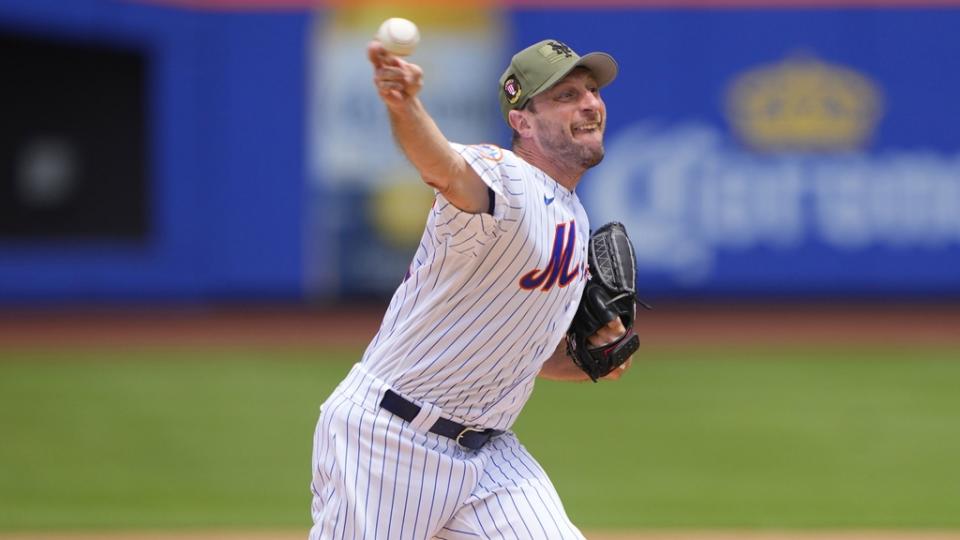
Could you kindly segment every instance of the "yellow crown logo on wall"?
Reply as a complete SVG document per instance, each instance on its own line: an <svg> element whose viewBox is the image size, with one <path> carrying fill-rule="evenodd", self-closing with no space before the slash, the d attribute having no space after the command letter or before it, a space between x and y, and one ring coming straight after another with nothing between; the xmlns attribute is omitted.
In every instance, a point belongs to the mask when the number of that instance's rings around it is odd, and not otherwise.
<svg viewBox="0 0 960 540"><path fill-rule="evenodd" d="M782 63L759 67L736 78L730 85L727 95L727 114L733 128L746 144L754 149L767 151L816 150L820 151L845 150L861 147L870 139L882 108L882 99L878 86L865 76L846 68L829 64L811 58L787 59Z"/></svg>

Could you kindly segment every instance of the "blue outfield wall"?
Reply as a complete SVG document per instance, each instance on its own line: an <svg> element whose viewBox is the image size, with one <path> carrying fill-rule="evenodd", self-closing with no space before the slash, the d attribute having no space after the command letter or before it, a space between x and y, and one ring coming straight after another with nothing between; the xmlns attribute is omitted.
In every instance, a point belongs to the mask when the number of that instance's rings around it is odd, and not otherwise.
<svg viewBox="0 0 960 540"><path fill-rule="evenodd" d="M537 10L504 12L504 25L489 25L487 49L509 61L509 52L545 37L560 38L579 51L604 50L618 58L621 74L602 94L608 106L607 158L586 176L578 191L595 225L613 219L624 221L637 244L641 283L647 296L801 296L808 295L957 297L960 293L960 32L960 9ZM352 126L383 129L382 119L352 119L345 109L324 115L309 84L320 66L351 65L352 73L331 71L323 76L342 79L336 95L356 95L358 111L379 111L359 49L354 67L351 41L333 43L318 38L318 16L304 11L227 13L183 10L104 0L7 0L0 4L0 29L117 44L145 51L148 62L150 184L152 192L147 243L0 241L0 301L135 299L303 299L309 296L378 295L392 291L416 247L387 239L369 215L387 180L343 177L337 178L314 145ZM445 118L474 119L476 104L436 103L425 89L425 101ZM385 137L371 133L381 165L393 163ZM489 113L496 116L496 69L490 71ZM379 261L377 271L357 276L358 261ZM508 144L509 134L501 125L485 140ZM324 46L346 50L340 64L325 56ZM443 55L422 55L434 69ZM431 31L426 27L421 48L431 47ZM358 44L370 33L364 28L355 28ZM468 47L485 47L480 37Z"/></svg>
<svg viewBox="0 0 960 540"><path fill-rule="evenodd" d="M304 161L303 130L307 17L303 14L214 14L99 0L7 0L0 4L0 29L70 42L113 45L145 52L147 63L147 127L150 197L147 242L78 240L48 241L0 240L0 300L207 299L238 297L299 298L302 288L301 266Z"/></svg>

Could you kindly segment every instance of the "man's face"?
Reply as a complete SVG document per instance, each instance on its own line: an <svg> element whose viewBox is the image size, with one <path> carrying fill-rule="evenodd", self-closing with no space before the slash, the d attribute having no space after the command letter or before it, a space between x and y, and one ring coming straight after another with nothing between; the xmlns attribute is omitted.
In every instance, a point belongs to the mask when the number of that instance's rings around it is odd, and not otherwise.
<svg viewBox="0 0 960 540"><path fill-rule="evenodd" d="M533 115L534 137L549 158L567 163L589 168L599 164L604 155L603 136L605 125L605 105L600 97L598 84L589 70L582 68L577 68L548 90L533 98L534 110Z"/></svg>

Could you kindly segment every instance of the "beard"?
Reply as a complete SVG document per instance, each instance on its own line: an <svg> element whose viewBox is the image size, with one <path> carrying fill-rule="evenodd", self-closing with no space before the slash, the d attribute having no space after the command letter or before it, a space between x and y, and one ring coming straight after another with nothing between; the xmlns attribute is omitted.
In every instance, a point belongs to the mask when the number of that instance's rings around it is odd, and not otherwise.
<svg viewBox="0 0 960 540"><path fill-rule="evenodd" d="M577 142L566 128L557 125L549 126L544 123L540 123L539 128L541 135L539 139L540 144L550 158L571 166L576 166L588 169L598 165L604 157L604 148L602 142L591 144Z"/></svg>

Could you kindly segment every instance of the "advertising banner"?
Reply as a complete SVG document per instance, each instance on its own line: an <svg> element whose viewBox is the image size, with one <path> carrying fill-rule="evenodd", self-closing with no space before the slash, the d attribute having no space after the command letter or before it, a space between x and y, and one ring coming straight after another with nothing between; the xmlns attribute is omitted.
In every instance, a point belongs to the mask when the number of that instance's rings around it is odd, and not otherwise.
<svg viewBox="0 0 960 540"><path fill-rule="evenodd" d="M955 294L960 292L960 106L960 33L960 11L954 10L817 10L625 11L516 14L517 43L533 42L545 35L569 38L574 48L608 50L621 62L620 76L603 94L608 108L607 157L577 188L595 225L610 220L624 221L636 244L642 284L654 294ZM604 28L603 33L585 33L582 28Z"/></svg>
<svg viewBox="0 0 960 540"><path fill-rule="evenodd" d="M813 8L635 9L512 10L500 16L483 10L472 27L426 23L423 42L412 60L424 66L427 81L422 98L449 139L466 143L491 142L509 147L509 133L497 114L494 83L513 52L547 37L563 41L581 53L598 50L611 53L621 66L618 78L602 92L608 111L605 161L587 174L577 189L595 227L609 220L623 221L635 242L642 286L649 296L894 295L933 297L960 294L960 69L960 10L904 7L837 9L821 6ZM314 288L348 294L389 293L400 280L419 239L431 195L394 146L382 103L375 96L362 52L378 17L352 27L342 11L331 11L317 29L315 111L312 173L319 199L317 230L329 231L336 242L314 255Z"/></svg>

